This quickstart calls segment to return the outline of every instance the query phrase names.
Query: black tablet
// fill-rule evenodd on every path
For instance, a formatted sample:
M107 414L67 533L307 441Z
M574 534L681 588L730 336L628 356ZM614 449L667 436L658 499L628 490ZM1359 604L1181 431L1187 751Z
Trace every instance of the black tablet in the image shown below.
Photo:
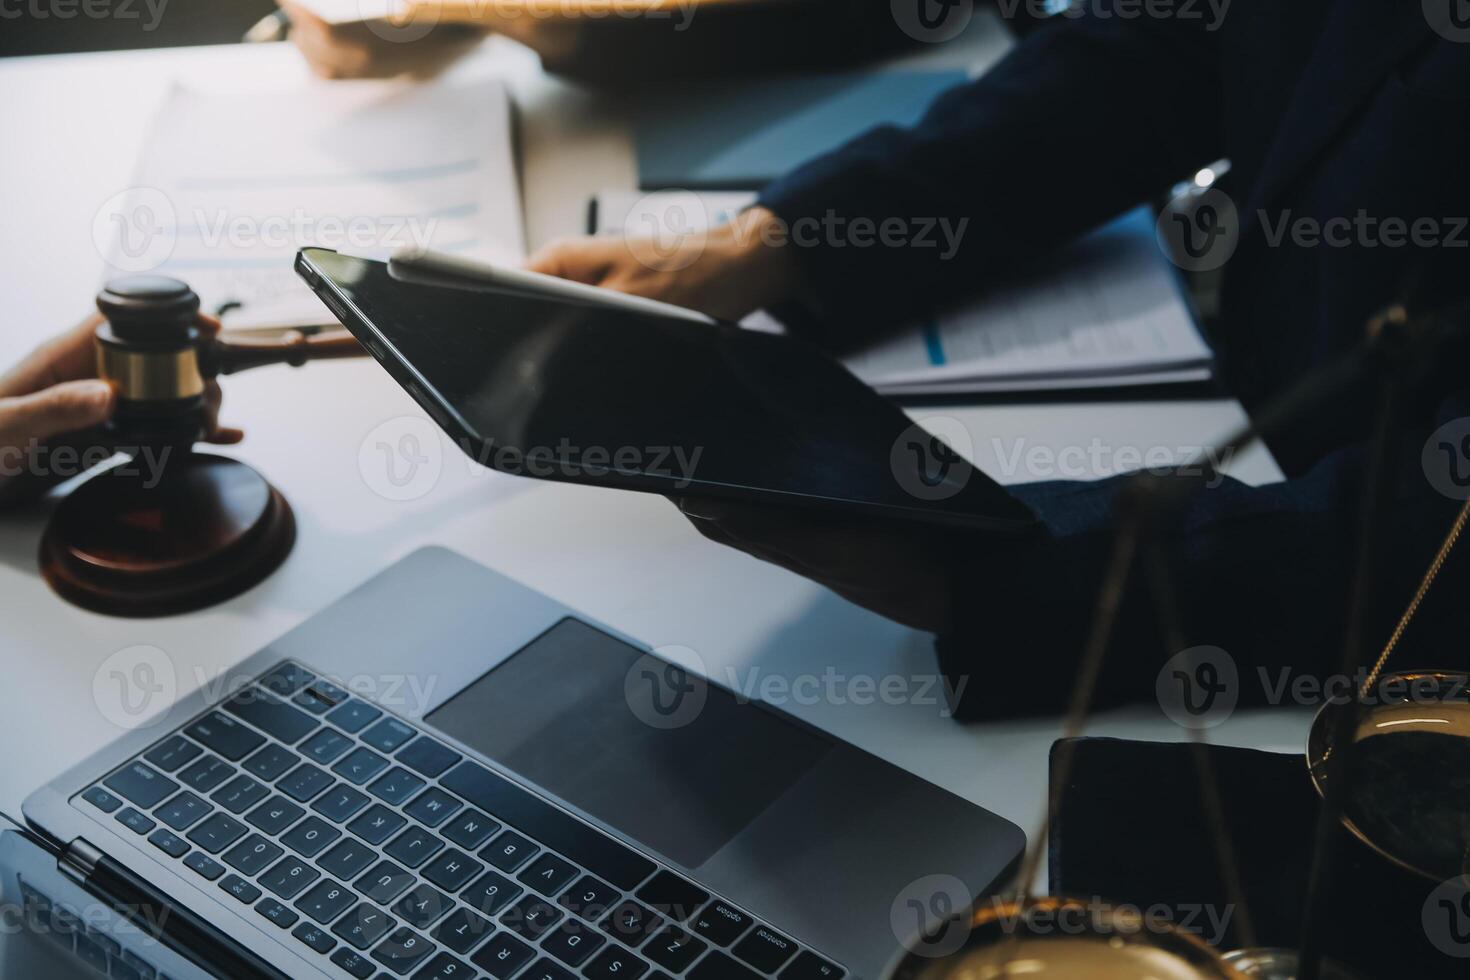
M523 476L680 496L749 500L890 519L1008 531L1024 530L1035 521L1028 508L824 353L796 339L739 328L549 298L478 284L434 285L395 279L385 264L311 247L298 253L296 270L349 330L469 456L494 469Z

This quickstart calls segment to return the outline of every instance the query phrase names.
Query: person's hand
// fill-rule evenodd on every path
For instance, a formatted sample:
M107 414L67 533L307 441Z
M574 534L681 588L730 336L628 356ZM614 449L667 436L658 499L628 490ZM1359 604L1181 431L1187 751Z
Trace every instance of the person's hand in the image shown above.
M952 536L943 532L837 517L770 506L683 497L674 502L703 536L809 578L855 603L906 626L936 633L947 632L952 622L952 582L948 557Z
M411 40L406 36L395 36L405 29L383 22L358 22L331 24L289 0L279 0L291 23L289 38L302 53L313 72L324 78L381 78L407 74L431 74L480 42L485 31L461 25L437 25L424 36Z
M562 240L540 250L527 261L527 269L695 309L723 319L737 321L750 313L790 298L798 286L799 274L792 248L783 241L780 219L764 208L752 207L730 222L701 234L685 235L670 243L651 238L606 235Z
M43 476L25 464L38 447L60 441L74 441L78 435L104 424L112 414L117 400L111 385L97 378L94 333L102 318L97 314L43 345L0 378L0 483L18 478ZM206 388L206 440L218 444L232 444L244 437L240 430L218 426L221 393L218 383L211 381ZM219 331L219 321L201 314L198 325L207 335ZM99 432L97 439L85 440L106 448ZM63 475L48 470L46 476Z

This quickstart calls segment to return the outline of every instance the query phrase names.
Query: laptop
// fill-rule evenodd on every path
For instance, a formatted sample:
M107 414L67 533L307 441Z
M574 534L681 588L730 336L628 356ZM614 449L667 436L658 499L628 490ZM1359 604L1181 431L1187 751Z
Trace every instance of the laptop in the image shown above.
M585 615L448 550L428 547L408 556L253 656L31 795L22 806L27 833L52 854L50 882L11 880L45 925L65 925L57 889L106 898L105 907L132 913L125 947L102 926L63 930L67 947L113 977L218 975L234 977L574 980L836 980L880 977L922 927L900 899L930 875L954 876L976 897L987 894L1016 866L1025 836L1011 823L765 704L746 700ZM159 956L139 956L138 942L153 942Z

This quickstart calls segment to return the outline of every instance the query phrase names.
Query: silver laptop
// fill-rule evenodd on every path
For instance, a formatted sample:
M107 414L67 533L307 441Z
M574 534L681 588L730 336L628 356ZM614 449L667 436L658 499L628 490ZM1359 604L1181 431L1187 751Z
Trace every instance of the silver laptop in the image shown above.
M574 980L840 980L880 977L909 940L902 897L931 875L951 876L980 897L1014 867L1025 840L1016 826L766 705L747 701L568 607L442 548L412 554L171 709L159 723L127 735L33 794L24 804L25 823L72 885L102 899L199 971L234 977Z

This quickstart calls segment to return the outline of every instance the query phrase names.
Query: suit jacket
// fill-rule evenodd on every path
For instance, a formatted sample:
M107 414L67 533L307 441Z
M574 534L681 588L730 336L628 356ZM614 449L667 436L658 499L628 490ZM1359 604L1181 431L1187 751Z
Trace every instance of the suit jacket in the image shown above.
M1251 410L1362 337L1369 315L1406 294L1433 304L1470 292L1470 45L1453 20L1432 28L1423 4L1357 0L1236 0L1219 19L1198 3L1193 17L1123 17L1111 0L1088 0L1086 16L1065 16L1027 38L983 78L945 94L912 129L878 128L766 188L763 203L789 222L839 217L969 220L952 257L932 248L848 247L839 239L797 249L809 286L789 321L835 348L856 343L921 310L951 303L1222 157L1234 163L1228 192L1240 215L1238 246L1224 268L1222 324L1213 338L1227 383ZM1271 440L1289 480L1257 489L1232 481L1199 494L1166 536L1189 642L1224 647L1239 667L1243 700L1278 701L1280 671L1322 673L1340 659L1373 395L1365 390ZM1094 483L1044 483L1016 490L1041 514L1046 534L1012 545L977 539L954 575L962 621L938 645L946 671L986 677L968 687L966 711L990 713L1032 707L1025 680L1076 661L1110 541L1118 478ZM1395 504L1366 635L1369 648L1381 646L1460 505L1427 480L1420 453L1438 423L1470 414L1462 366L1447 357L1438 372L1416 380L1403 416L1403 451L1395 461ZM1461 664L1470 616L1461 611L1470 553L1453 557L1394 662L1400 666ZM1151 699L1164 651L1149 600L1134 588L1125 601L1103 697ZM1331 241L1311 241L1333 221Z

